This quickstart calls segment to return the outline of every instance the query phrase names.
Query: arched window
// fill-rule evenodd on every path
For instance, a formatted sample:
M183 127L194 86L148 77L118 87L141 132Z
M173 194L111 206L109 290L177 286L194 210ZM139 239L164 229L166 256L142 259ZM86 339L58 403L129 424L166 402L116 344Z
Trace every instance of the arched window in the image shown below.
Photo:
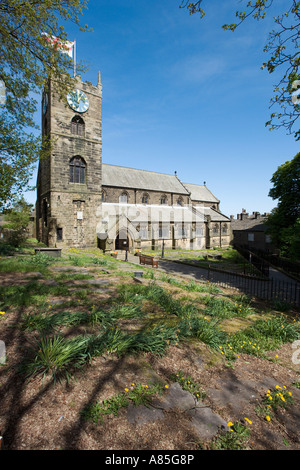
M70 182L73 183L85 184L86 178L86 165L84 160L79 156L74 156L70 161Z
M182 206L183 206L183 198L181 197L180 196L177 200L177 205Z
M164 193L162 196L161 194L160 203L160 204L164 205L167 204L167 197Z
M107 196L107 194L105 190L102 190L101 198L102 202L106 202Z
M142 197L142 203L144 204L148 204L149 202L149 195L148 193L144 193Z
M71 133L75 135L82 136L84 135L85 125L83 119L79 116L75 115L77 116L74 116L71 122Z

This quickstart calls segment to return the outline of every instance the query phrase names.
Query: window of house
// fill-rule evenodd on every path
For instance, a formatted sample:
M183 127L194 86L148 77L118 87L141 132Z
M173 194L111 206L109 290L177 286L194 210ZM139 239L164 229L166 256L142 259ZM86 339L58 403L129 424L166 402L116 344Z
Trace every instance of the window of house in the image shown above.
M86 174L86 166L85 161L79 156L75 156L77 157L73 157L70 161L70 182L73 183L85 184Z
M177 205L182 206L183 206L183 200L180 196L180 198L178 198L177 203Z
M160 200L160 204L164 205L167 204L167 197L164 195L162 195Z
M271 236L267 234L266 233L265 238L266 243L271 243L272 242L271 237Z
M84 134L85 125L83 119L79 116L74 116L71 122L71 133L75 135L81 136L85 135Z
M227 225L226 224L222 226L222 233L225 234L227 233Z
M254 242L254 233L248 233L248 241L250 242Z

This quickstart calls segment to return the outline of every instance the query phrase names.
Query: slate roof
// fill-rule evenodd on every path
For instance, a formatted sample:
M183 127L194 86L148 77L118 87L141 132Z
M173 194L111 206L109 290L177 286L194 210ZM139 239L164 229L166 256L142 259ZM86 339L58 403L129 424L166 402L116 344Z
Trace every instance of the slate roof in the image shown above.
M241 231L239 230L255 232L256 231L264 232L265 231L267 227L265 223L264 224L265 218L263 217L256 218L248 217L247 218L239 219L232 219L231 222L231 226L233 231Z
M197 211L202 210L205 216L210 216L212 222L229 222L230 220L231 219L218 211L213 209L214 208L206 207L196 206Z
M199 185L187 183L183 183L184 187L191 193L191 197L190 195L192 201L200 201L205 202L218 203L220 202L205 185Z
M157 191L164 193L175 193L183 195L189 195L188 189L186 189L175 175L164 174L155 172L130 168L106 164L102 164L102 186L111 186L115 187L126 188Z

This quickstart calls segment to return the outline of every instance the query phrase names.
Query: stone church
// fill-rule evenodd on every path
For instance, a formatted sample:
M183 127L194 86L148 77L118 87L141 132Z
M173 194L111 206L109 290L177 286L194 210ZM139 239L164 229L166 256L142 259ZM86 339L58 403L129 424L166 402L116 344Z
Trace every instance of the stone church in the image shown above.
M100 72L97 85L82 81L80 77L76 76L76 88L68 94L65 101L59 99L54 83L50 82L47 92L43 92L42 111L42 132L44 137L50 137L52 144L49 154L40 158L37 181L36 226L37 239L50 247L98 247L104 251L148 249L159 249L163 246L173 248L198 249L225 246L229 245L231 238L230 219L219 211L220 202L209 190L206 186L181 182L176 174L165 174L102 163L102 88Z

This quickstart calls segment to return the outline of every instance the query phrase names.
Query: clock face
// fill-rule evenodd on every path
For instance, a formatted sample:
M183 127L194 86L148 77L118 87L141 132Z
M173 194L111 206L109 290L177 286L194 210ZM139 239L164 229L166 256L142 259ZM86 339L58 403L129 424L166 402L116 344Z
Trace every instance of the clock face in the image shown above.
M85 93L80 90L76 89L68 94L67 96L67 100L69 105L74 111L78 112L83 113L87 111L89 107L89 101Z

